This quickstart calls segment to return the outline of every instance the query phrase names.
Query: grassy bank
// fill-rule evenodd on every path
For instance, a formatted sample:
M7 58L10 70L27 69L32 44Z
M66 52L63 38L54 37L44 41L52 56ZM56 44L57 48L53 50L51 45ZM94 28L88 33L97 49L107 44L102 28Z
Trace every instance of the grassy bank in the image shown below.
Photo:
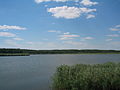
M29 56L31 54L27 53L0 53L0 56Z
M120 90L120 63L117 63L119 64L108 62L110 63L100 64L92 65L88 65L80 64L72 66L62 65L59 67L58 67L56 72L53 78L53 82L52 87L53 90Z

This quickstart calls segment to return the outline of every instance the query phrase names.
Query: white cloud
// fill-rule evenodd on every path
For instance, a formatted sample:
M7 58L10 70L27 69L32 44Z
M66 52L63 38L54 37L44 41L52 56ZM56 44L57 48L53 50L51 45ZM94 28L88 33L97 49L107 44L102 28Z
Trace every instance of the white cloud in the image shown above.
M15 37L16 35L12 33L8 32L0 32L0 37Z
M117 25L112 28L109 29L112 31L120 31L120 25Z
M113 34L111 35L107 35L105 36L112 37L119 37L119 35L117 34Z
M80 35L72 34L69 33L71 32L62 32L64 33L60 32L62 31L52 30L47 31L53 33L58 33L58 36L60 40L67 40L74 39L78 37L80 37Z
M119 28L120 28L120 25L117 25L114 27Z
M93 2L89 0L81 0L83 1L79 2L85 6L90 6L98 4L98 2Z
M70 32L64 32L66 33L62 33L65 34L70 34Z
M80 35L68 34L64 35L66 34L58 36L60 37L60 40L66 40L73 39L79 37L80 37Z
M78 46L79 45L84 45L86 43L81 42L69 41L65 41L62 43L66 44Z
M57 33L61 33L61 31L55 30L50 30L47 32Z
M86 37L83 39L90 40L95 39L92 37Z
M49 8L48 11L49 12L53 14L51 15L57 18L61 18L72 19L80 17L82 14L88 14L92 12L95 12L96 10L97 9L93 9L85 8L86 7L82 8L74 7L63 6L61 7Z
M95 15L89 14L86 18L88 19L93 18L95 18Z
M81 3L80 0L35 0L35 2L39 4L39 3L46 2L54 1L55 2L66 2L71 1L76 2L80 2L81 4L85 6L90 6L98 4L98 2L93 2L90 0L82 0Z
M42 42L26 42L26 44L33 45L40 45L44 43Z
M47 2L52 0L35 0L36 3Z
M85 37L81 39L83 40L81 41L89 40L93 40L95 38L91 37Z
M46 2L54 1L57 2L64 2L71 1L75 1L76 2L80 0L35 0L35 2L39 4L39 3Z
M114 39L106 39L106 41L112 41Z
M13 40L15 40L19 41L24 40L24 39L16 37L17 38L13 38Z
M26 28L18 26L14 26L4 25L0 25L0 29L3 30L8 30L10 29L15 30L26 30Z
M80 9L82 13L86 13L95 12L96 10L96 9L84 8L86 7L82 8L78 8Z
M111 31L120 31L120 29L116 28L110 28Z
M48 9L48 12L52 13L54 15L51 15L57 18L62 18L71 19L76 18L80 16L80 12L79 8L74 7L70 7L65 6L61 7L57 7Z
M39 3L46 2L52 2L50 1L59 2L65 2L72 1L76 3L75 6L76 4L80 6L79 3L80 4L84 5L84 7L81 6L82 7L78 7L72 6L74 7L63 6L59 7L49 8L46 10L49 12L53 14L51 15L57 18L61 18L72 19L80 17L82 15L87 15L86 18L88 19L93 18L96 16L89 13L94 12L97 10L95 9L91 9L86 7L89 6L90 6L98 4L98 2L93 2L90 0L35 0L35 2L39 4ZM46 8L46 5L45 6Z

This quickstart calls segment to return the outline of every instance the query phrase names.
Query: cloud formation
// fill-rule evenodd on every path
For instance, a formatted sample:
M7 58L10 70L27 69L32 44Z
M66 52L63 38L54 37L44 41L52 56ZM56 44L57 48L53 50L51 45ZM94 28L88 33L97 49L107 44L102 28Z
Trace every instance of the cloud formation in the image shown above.
M114 39L106 39L106 41L112 41Z
M77 46L85 45L86 44L82 42L70 41L64 41L63 43L65 44Z
M88 19L93 18L95 18L95 15L89 14L89 16L88 14L86 18Z
M98 4L98 2L93 2L89 0L81 0L83 1L79 2L85 6L90 6Z
M35 0L35 2L39 4L39 3L46 2L55 1L56 2L60 2L73 1L79 1L77 0Z
M96 10L96 9L82 8L75 7L73 6L74 7L63 6L61 7L49 8L47 11L53 14L51 15L57 18L61 18L72 19L80 17L82 14L88 14L92 12L95 12ZM93 16L92 15L92 17L93 17ZM90 17L89 16L89 18L90 18Z
M61 31L57 30L50 30L47 32L56 33L61 33Z
M80 37L80 35L70 34L66 34L58 36L60 37L60 40L68 40L73 39L79 37Z
M48 2L52 1L57 2L66 2L70 1L77 2L78 4L78 2L83 5L86 6L90 6L98 4L98 2L93 2L90 0L36 0L34 1L38 4L44 2Z
M91 37L87 36L89 37L86 37L82 38L82 41L89 40L93 40L95 38Z
M26 28L18 26L14 26L6 25L0 25L0 30L26 30Z
M88 18L86 19L95 18L95 15L90 14L90 12L95 12L96 10L97 9L92 9L88 8L88 6L92 6L98 4L98 2L93 2L90 0L35 0L35 2L39 4L39 3L46 2L53 2L51 1L58 2L66 2L70 1L75 2L76 5L76 3L81 7L77 7L73 6L74 7L70 6L72 7L64 6L58 7L48 8L47 11L53 14L51 15L57 18L61 18L72 19L80 17L82 15L87 15L86 18Z
M112 28L109 29L112 31L120 31L120 25L117 25Z
M117 25L114 27L119 28L120 28L120 25Z
M8 32L0 32L0 37L15 37L16 35L12 33Z
M70 32L66 32L62 34L65 34L63 35L70 34Z
M21 38L16 37L14 38L13 39L13 40L20 41L24 40Z
M109 35L106 36L110 37L119 37L119 35L117 34L113 34Z

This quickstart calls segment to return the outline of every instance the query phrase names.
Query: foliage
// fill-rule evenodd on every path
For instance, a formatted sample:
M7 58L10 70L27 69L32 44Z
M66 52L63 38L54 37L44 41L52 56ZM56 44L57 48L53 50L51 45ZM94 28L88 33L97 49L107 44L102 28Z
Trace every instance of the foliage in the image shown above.
M36 54L84 54L88 53L89 54L94 53L92 54L96 53L100 54L99 53L101 54L102 53L110 53L108 54L113 53L111 54L116 53L120 53L120 51L118 50L76 50L72 49L68 50L37 50L23 49L18 49L20 48L16 49L2 48L0 49L0 53L6 53L4 54L8 53L12 53L10 54L17 53L23 53Z
M62 65L59 67L58 67L56 72L53 78L53 82L52 87L53 90L120 90L120 63L117 63L119 64L109 62L109 63L102 64L88 65L80 64L72 66Z

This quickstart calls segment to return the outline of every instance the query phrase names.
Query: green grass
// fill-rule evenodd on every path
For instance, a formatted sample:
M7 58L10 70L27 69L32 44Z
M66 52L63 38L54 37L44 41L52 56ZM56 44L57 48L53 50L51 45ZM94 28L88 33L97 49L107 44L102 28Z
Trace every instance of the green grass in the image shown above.
M53 90L120 90L120 63L116 63L108 62L110 63L100 64L91 65L79 64L73 66L63 65L62 65L59 67L58 67L56 72L53 78L52 89Z

